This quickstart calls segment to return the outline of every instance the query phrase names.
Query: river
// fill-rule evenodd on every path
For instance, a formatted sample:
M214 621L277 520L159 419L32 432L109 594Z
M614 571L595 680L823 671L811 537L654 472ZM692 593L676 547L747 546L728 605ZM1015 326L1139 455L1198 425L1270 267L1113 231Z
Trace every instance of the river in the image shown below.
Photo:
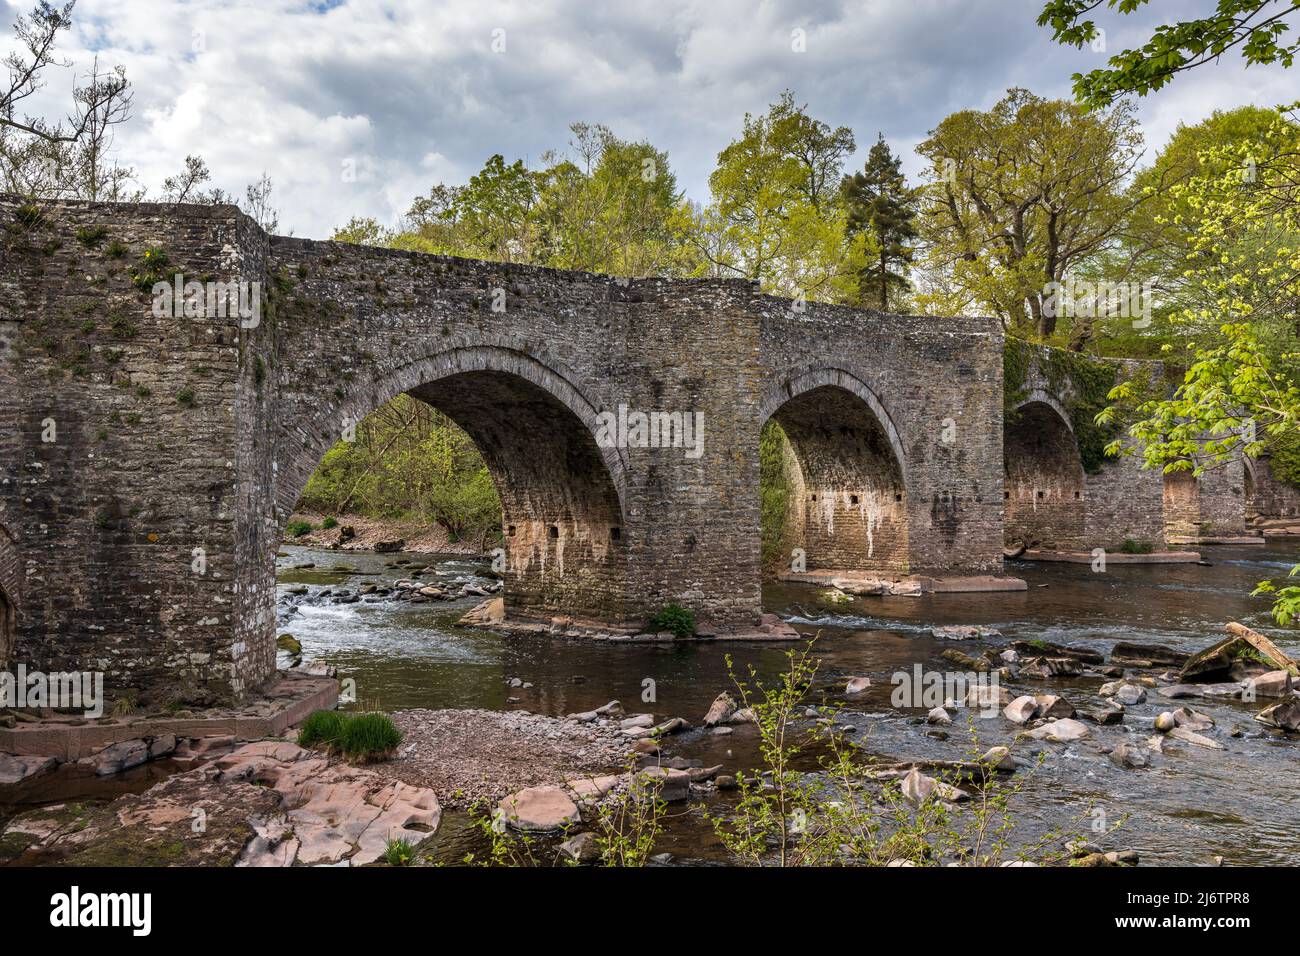
M1034 639L1107 651L1117 641L1160 644L1194 652L1220 639L1223 623L1234 619L1268 634L1288 653L1300 657L1300 634L1272 626L1266 599L1249 596L1257 580L1286 575L1300 549L1295 539L1270 539L1268 546L1206 548L1207 565L1112 565L1096 574L1086 565L1009 562L1008 572L1028 581L1027 592L913 597L864 597L830 605L817 588L768 583L763 605L819 641L817 695L835 699L848 676L868 676L873 688L847 703L839 722L870 753L897 759L962 759L971 748L963 711L946 733L923 723L924 709L899 710L890 705L891 676L919 665L944 672L955 668L940 656L951 646L972 652L972 644L934 639L929 628L946 624L988 624L1003 633L988 644ZM545 636L510 636L456 626L456 621L478 598L420 605L380 599L347 604L320 603L312 597L323 588L386 582L404 576L389 555L321 551L287 546L280 557L281 628L301 640L306 658L330 662L355 681L359 707L393 710L413 707L519 709L556 716L589 710L617 698L629 709L699 721L718 692L732 688L724 656L730 653L740 674L751 665L769 676L781 668L789 645L740 643L618 644ZM1122 725L1093 727L1090 739L1069 745L1019 741L1017 754L1047 753L1012 804L1016 823L1012 842L1062 828L1087 835L1099 810L1110 824L1127 814L1123 827L1103 840L1106 849L1136 849L1147 864L1209 864L1216 855L1231 864L1300 864L1293 828L1300 815L1300 741L1269 733L1251 718L1264 705L1205 699L1170 702L1151 692L1146 703L1130 707ZM1186 703L1217 721L1211 736L1227 746L1222 751L1172 743L1143 770L1121 770L1097 749L1123 740L1146 741L1156 713ZM699 730L671 737L667 752L740 771L757 763L752 732L720 737ZM726 857L701 814L675 809L659 847L681 862L719 861ZM1013 682L1011 692L1056 692L1078 707L1097 704L1100 678ZM429 565L426 580L472 580L486 565L463 557L404 554L404 559ZM440 856L450 862L476 843L462 815L450 814L438 839ZM1011 743L1018 729L1000 717L974 721L980 747ZM725 810L727 794L705 801L715 813ZM653 681L654 702L641 703L647 680ZM288 589L305 585L308 595L289 595ZM532 687L510 687L516 677Z

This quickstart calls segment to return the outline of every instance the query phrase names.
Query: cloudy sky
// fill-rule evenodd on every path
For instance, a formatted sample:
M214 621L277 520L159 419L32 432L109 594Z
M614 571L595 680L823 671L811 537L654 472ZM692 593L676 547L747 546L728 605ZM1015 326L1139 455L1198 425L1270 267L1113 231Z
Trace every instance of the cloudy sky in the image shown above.
M718 151L737 135L744 112L760 112L787 87L821 120L856 131L861 158L879 130L903 155L909 172L921 167L911 149L950 111L991 106L1009 86L1024 86L1044 95L1068 96L1071 73L1103 64L1106 54L1058 47L1034 21L1042 0L658 0L604 4L583 0L79 0L61 51L82 72L97 54L102 65L123 64L135 87L135 116L116 136L120 155L152 192L194 152L206 158L217 184L239 193L265 170L272 177L282 232L321 238L354 215L394 222L433 182L463 182L494 152L536 163L545 150L565 146L571 121L604 122L623 138L646 138L668 151L680 184L692 199L707 200L707 180ZM1139 105L1148 144L1161 145L1179 122L1195 122L1214 110L1250 102L1271 105L1300 97L1300 69L1250 68L1234 58L1193 72ZM1101 17L1109 53L1136 44L1162 16L1184 16L1214 6L1210 0L1154 0L1153 9L1131 18ZM65 107L71 71L52 74L39 106L53 116ZM31 4L1 1L9 21Z

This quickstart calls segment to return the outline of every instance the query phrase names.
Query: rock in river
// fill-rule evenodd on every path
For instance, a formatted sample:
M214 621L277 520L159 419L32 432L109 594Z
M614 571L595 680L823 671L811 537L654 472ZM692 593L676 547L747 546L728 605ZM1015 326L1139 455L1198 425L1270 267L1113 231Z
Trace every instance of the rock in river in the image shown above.
M567 825L581 822L578 807L560 786L539 786L525 789L502 799L498 805L508 825L518 830L530 832L546 832L560 829Z
M1110 760L1118 766L1125 769L1138 769L1147 767L1149 763L1149 757L1147 752L1129 742L1125 741L1117 745L1110 753Z
M1089 731L1086 725L1076 720L1069 718L1063 718L1047 723L1024 734L1034 739L1065 743L1073 742L1088 736Z

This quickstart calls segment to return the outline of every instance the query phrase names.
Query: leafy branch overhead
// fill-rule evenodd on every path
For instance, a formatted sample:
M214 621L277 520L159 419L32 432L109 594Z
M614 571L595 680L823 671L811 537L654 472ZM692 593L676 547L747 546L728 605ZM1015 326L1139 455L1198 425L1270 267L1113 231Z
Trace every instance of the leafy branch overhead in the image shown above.
M1095 107L1107 106L1130 92L1143 96L1167 86L1177 75L1215 61L1227 54L1236 54L1248 65L1277 63L1290 68L1300 43L1292 29L1300 9L1296 0L1218 0L1214 12L1206 16L1157 25L1146 42L1139 47L1124 50L1110 57L1106 67L1074 75L1074 93L1083 104ZM1126 17L1148 4L1151 0L1048 0L1038 18L1038 25L1052 28L1054 40L1078 48L1103 42L1104 31L1090 15L1104 7Z

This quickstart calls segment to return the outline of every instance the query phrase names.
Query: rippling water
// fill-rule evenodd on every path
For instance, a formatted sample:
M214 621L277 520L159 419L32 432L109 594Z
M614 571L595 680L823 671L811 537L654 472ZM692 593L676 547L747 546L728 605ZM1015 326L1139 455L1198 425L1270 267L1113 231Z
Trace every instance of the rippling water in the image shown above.
M924 710L897 710L890 705L890 676L918 664L930 669L952 670L940 654L951 646L972 652L972 643L955 644L930 637L932 625L990 624L1005 635L990 644L1030 638L1107 650L1117 641L1161 644L1193 652L1219 639L1223 623L1235 619L1267 633L1292 656L1300 656L1300 633L1272 627L1267 600L1248 596L1258 579L1285 574L1297 558L1300 542L1275 539L1266 547L1205 548L1208 565L1116 565L1097 575L1086 565L1011 563L1007 570L1028 580L1028 592L857 598L846 604L827 604L817 588L771 583L764 590L764 603L810 636L821 631L817 654L823 661L817 692L834 698L847 676L870 676L873 690L850 703L843 716L859 743L873 753L899 758L963 758L970 746L960 716L944 741L919 719ZM1148 702L1130 708L1122 726L1091 727L1092 737L1073 745L1016 743L1018 754L1045 750L1048 758L1016 799L1018 834L1025 839L1058 827L1087 830L1089 810L1102 810L1110 821L1129 813L1123 829L1107 840L1107 849L1136 848L1146 862L1199 864L1219 855L1240 864L1300 863L1293 832L1300 815L1300 740L1272 736L1250 718L1262 705L1204 700L1169 702L1151 692ZM361 704L389 709L466 707L517 708L554 715L586 710L617 697L630 709L699 720L716 694L730 687L724 655L730 652L740 673L750 665L771 674L783 665L784 646L754 644L612 645L575 639L508 636L457 627L454 621L480 598L465 599L417 606L382 600L353 604L305 604L291 614L282 606L282 628L302 641L306 657L329 661L356 681ZM1147 739L1156 713L1185 703L1217 720L1211 735L1228 749L1215 751L1170 742L1148 770L1128 771L1115 767L1096 745ZM310 590L397 579L391 556L312 551L289 547L280 561L282 597L291 583L307 584ZM671 738L670 752L737 769L756 763L751 733L743 729L725 738L696 732ZM675 817L661 847L688 861L721 858L717 843L697 813ZM1098 702L1099 678L1013 683L1011 691L1056 692L1080 707ZM402 555L429 566L425 580L470 581L485 566L462 558ZM981 746L1012 742L1015 728L1002 717L975 721ZM656 702L640 703L644 679L655 681ZM445 841L460 852L465 835L451 826ZM511 676L530 682L531 688L509 688ZM362 574L330 571L342 563ZM290 569L307 561L318 565L309 571Z

